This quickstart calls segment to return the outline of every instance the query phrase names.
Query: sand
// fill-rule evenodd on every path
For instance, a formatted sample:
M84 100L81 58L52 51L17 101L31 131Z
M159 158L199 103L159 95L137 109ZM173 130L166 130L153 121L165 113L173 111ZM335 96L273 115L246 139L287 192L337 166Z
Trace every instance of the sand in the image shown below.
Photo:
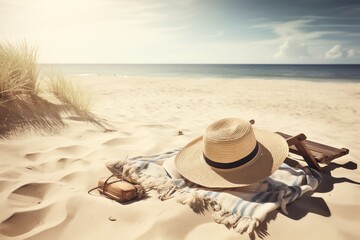
M324 167L324 180L315 193L305 196L288 206L289 215L273 211L252 238L283 239L360 239L360 171L358 167L360 160L360 84L350 83L272 80L170 79L100 77L79 77L72 79L94 94L96 100L92 110L102 121L108 130L70 116L63 122L67 125L58 133L40 135L32 131L0 140L0 239L202 239L245 239L249 238L214 222L210 214L196 214L189 207L181 205L174 200L160 201L154 194L149 198L129 204L121 204L102 197L88 195L87 190L95 186L99 177L110 176L105 163L139 155L154 154L182 146L199 135L208 124L223 117L237 117L256 120L255 127L292 134L303 132L311 139L337 147L350 148L350 154L335 160L333 164ZM178 135L178 131L182 131L184 135Z

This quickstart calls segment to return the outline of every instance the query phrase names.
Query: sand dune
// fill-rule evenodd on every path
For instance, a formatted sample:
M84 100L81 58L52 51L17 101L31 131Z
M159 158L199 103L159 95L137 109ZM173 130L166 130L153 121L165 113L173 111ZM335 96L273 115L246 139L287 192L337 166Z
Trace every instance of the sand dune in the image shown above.
M360 162L359 118L360 106L360 85L355 83L345 83L269 80L167 79L99 77L74 78L95 94L96 100L93 112L111 127L106 131L99 126L70 117L64 120L66 127L58 134L39 135L31 132L0 140L0 239L186 239L239 239L238 234L214 222L209 214L195 214L191 209L172 200L160 201L153 192L150 198L129 204L120 204L102 197L88 195L87 191L96 185L99 177L110 176L105 163L139 155L154 154L182 146L199 135L208 124L223 117L238 117L256 120L256 127L293 134L303 132L311 139L335 146L350 148L350 154L335 161L324 169L324 181L312 196L305 196L289 206L289 216L275 212L260 227L255 237L269 239L359 239L360 189L360 171L357 166Z

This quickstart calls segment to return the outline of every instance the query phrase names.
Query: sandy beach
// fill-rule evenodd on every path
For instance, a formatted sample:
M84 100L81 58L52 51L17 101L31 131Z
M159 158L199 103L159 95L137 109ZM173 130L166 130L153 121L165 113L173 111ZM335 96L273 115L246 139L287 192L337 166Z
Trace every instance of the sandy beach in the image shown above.
M121 204L102 197L89 195L87 191L96 185L99 178L111 175L105 163L141 155L155 154L183 146L202 133L206 126L219 119L227 117L237 117L257 120L254 127L291 134L305 133L308 139L336 147L344 147L350 149L349 155L336 159L329 165L323 165L323 180L315 193L304 196L288 206L289 216L279 212L272 212L254 235L256 239L360 239L360 169L360 142L359 138L360 84L319 81L245 79L210 79L122 78L114 76L95 76L91 77L74 77L74 80L95 96L92 111L106 128L69 116L64 120L66 127L56 134L38 134L31 131L0 140L0 239L7 239L178 239L248 239L248 234L241 235L215 222L209 214L196 214L189 207L177 203L173 198L162 202L153 192L149 198L128 204Z

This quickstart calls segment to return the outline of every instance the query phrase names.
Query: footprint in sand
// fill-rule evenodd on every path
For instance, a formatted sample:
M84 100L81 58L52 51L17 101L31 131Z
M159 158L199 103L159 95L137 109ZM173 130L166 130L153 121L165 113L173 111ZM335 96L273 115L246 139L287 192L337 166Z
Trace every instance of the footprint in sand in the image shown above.
M6 184L6 190L8 194L2 192L0 203L2 210L0 213L0 239L6 238L23 239L37 239L38 235L55 236L51 233L57 231L58 227L71 220L74 215L69 204L74 197L78 196L79 192L83 192L83 189L80 189L70 183L72 179L87 185L89 180L92 176L91 172L82 172L78 171L62 175L62 181L40 183L38 182L26 182L14 184ZM46 237L44 239L50 239Z
M137 142L140 139L136 138L130 138L126 137L126 138L115 137L102 143L102 145L113 147L126 145L130 145Z
M55 201L53 197L48 197L51 195L55 196L59 194L59 189L62 187L58 184L52 183L40 183L32 182L12 183L11 185L9 180L8 183L1 195L0 202L1 204L5 204L7 207L0 214L0 221L7 219L17 212L28 211L34 208L39 208L38 204L43 204L47 205L51 204ZM46 200L44 203L44 198Z
M102 142L102 145L109 146L115 147L114 146L126 144L126 138L113 138L109 140L104 142L103 144Z
M29 153L24 156L24 158L28 159L28 160L40 162L45 162L49 161L49 159L59 158L68 157L73 157L75 156L80 157L80 156L85 154L93 150L88 147L77 145L70 145L72 146L59 147L52 149L49 150L45 152Z
M83 169L91 164L90 160L87 160L83 158L72 158L64 157L63 158L59 158L52 160L43 162L39 162L35 161L30 163L32 164L27 164L25 167L27 171L31 171L37 176L38 173L42 173L46 175L52 174L53 173L62 174L66 174L71 171L75 171L79 169Z
M27 239L36 235L37 234L42 233L59 225L65 221L68 215L68 211L66 209L66 201L58 202L39 209L29 209L26 211L19 211L15 212L12 216L5 221L1 223L0 227L0 231L1 235L8 237L16 237L16 239Z

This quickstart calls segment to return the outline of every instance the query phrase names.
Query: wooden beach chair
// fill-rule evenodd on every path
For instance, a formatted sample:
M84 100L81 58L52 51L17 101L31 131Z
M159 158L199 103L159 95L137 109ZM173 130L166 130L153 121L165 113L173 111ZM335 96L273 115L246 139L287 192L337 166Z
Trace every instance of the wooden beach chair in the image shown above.
M275 132L285 138L289 146L289 152L302 156L309 166L317 170L321 170L321 169L318 163L328 164L333 160L349 153L349 149L343 148L337 148L316 142L308 140L304 133L293 136L279 132Z
M289 146L289 151L294 154L301 156L311 168L322 171L318 163L329 164L333 160L349 153L349 149L343 148L337 148L316 142L308 140L305 134L301 133L297 135L293 136L280 132L275 132L285 138ZM250 120L251 125L255 123L254 120Z

